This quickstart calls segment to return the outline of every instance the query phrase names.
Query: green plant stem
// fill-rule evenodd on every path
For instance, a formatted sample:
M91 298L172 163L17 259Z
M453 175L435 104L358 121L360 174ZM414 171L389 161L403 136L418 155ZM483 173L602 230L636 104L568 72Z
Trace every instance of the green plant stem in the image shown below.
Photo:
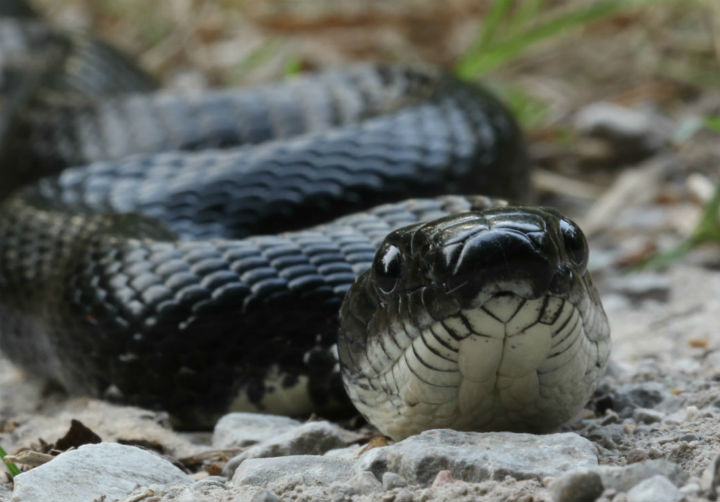
M5 466L7 470L10 474L13 477L21 473L20 469L14 464L9 462L4 461L7 454L5 450L0 446L0 459Z

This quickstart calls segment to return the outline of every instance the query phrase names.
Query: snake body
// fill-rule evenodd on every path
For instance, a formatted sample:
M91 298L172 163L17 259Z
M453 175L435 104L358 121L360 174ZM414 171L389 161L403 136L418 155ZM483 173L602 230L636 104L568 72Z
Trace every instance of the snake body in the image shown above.
M5 99L12 104L3 118L0 225L0 347L16 362L72 391L167 410L183 425L205 425L229 409L248 409L296 415L347 411L349 395L361 412L384 432L398 438L430 426L546 430L566 420L584 404L607 360L608 330L602 308L583 265L570 250L581 238L566 240L572 223L551 211L502 207L503 202L473 193L522 199L529 194L529 173L521 136L509 112L484 90L435 70L382 65L360 65L322 72L259 88L213 91L187 96L154 90L152 80L110 48L91 39L55 33L33 17L3 19L17 33L33 33L21 50L49 52L49 63L6 87ZM469 224L481 234L501 222L515 221L512 236L535 244L524 246L492 240L508 252L472 253L447 261L445 279L427 265L457 244L452 235L466 235ZM390 242L404 257L401 286L388 291L375 287ZM420 346L437 325L446 325L440 374L409 361L409 351L426 360L435 342ZM535 360L499 349L520 331L529 339L542 330L543 343L530 342L532 350L553 349ZM475 358L497 377L483 380L465 374L459 358ZM505 303L515 305L529 325L508 334ZM561 367L553 375L520 382L508 367L519 364L525 373ZM484 355L470 339L493 339L496 348ZM569 335L560 328L567 314L576 320ZM483 329L482 308L499 325ZM450 382L447 377L459 364L464 378ZM465 318L472 330L448 327ZM451 284L459 271L470 285ZM420 381L445 382L423 391ZM517 409L532 400L536 407L518 414ZM418 238L434 242L417 251ZM440 411L425 406L445 400ZM463 416L443 421L450 411ZM402 338L389 328L404 327Z

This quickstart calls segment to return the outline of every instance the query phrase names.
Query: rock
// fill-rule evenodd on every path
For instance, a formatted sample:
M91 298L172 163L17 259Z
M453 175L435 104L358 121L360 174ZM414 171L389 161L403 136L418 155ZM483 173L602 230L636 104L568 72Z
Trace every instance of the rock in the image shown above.
M720 491L720 455L716 455L703 472L700 482L701 489L706 493L709 498L715 499Z
M2 486L0 486L0 502L9 502L11 497L11 493L6 487Z
M634 408L645 408L652 409L669 397L669 393L661 383L657 382L643 382L622 385L616 388L610 395L612 408L619 413L621 417L630 417Z
M656 502L660 501L667 502L680 502L684 497L683 493L666 477L661 475L656 475L641 482L631 489L627 494L627 502Z
M589 470L575 470L562 475L551 482L548 488L553 500L557 502L594 502L602 493L604 488L600 476L597 472Z
M327 451L324 455L328 457L338 458L342 458L348 460L356 460L360 457L361 453L365 447L363 445L356 444L343 448L338 448Z
M650 299L662 302L667 302L670 298L672 283L665 277L659 274L643 273L645 274L632 274L615 278L608 283L608 289L615 291L623 295L632 301L637 302Z
M633 411L633 418L636 422L645 424L649 424L658 422L662 421L665 416L665 414L655 410L643 408L638 408Z
M574 433L539 435L502 432L486 433L460 432L444 429L438 429L424 432L389 446L372 449L363 455L358 462L358 468L372 471L378 478L388 471L402 475L409 483L427 485L432 482L440 470L449 470L455 479L472 482L478 482L490 479L504 479L506 475L519 479L557 477L571 469L597 467L596 447L589 441Z
M299 421L284 416L252 413L237 412L224 415L216 424L213 432L212 443L214 448L225 449L249 446L275 437L302 425Z
M251 485L267 488L274 484L330 485L334 482L348 482L357 471L353 469L353 462L341 459L314 455L294 455L284 457L247 459L236 470L232 478L232 482L234 486Z
M382 483L378 480L372 472L366 471L359 471L350 481L350 485L352 486L354 493L365 495L377 492L382 491L383 487Z
M295 427L284 433L265 440L259 444L253 446L231 459L223 469L223 473L230 477L237 467L245 460L255 458L278 457L292 455L317 455L345 445L343 433L339 427L327 422L311 422Z
M682 485L687 480L688 476L686 472L678 465L665 459L656 459L652 460L648 460L621 467L613 466L601 466L598 471L602 480L603 484L606 489L613 489L619 492L624 492L629 490L642 481L656 475L660 475L670 479L675 485Z
M191 482L191 478L165 459L140 448L112 443L88 444L59 455L49 462L15 477L11 502L72 502L93 501L101 497L107 502L120 499L132 492L137 486L182 484Z
M576 115L575 126L579 131L589 136L601 139L612 145L617 157L629 160L639 160L659 150L669 139L673 126L666 120L651 112L633 109L609 102L596 102L582 108Z
M401 488L396 494L394 498L394 502L413 502L414 498L413 494L410 490L406 488Z
M385 490L390 490L395 488L399 488L407 486L407 480L403 477L395 473L391 472L385 472L382 476L382 485Z

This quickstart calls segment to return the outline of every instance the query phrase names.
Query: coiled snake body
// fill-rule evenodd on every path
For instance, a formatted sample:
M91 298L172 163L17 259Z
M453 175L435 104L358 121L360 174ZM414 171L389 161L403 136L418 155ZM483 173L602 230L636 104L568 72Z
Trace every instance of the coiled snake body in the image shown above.
M229 409L250 409L298 415L347 411L348 399L383 432L397 438L428 428L548 430L571 418L589 397L608 359L608 325L586 270L587 246L577 226L552 210L514 207L476 193L523 199L529 192L529 178L522 140L508 111L484 91L436 71L377 65L363 65L319 73L256 89L216 91L186 96L153 91L152 81L111 49L89 38L64 36L31 17L5 17L0 25L0 39L18 38L12 49L48 63L18 71L12 57L4 61L6 111L3 124L0 224L0 346L14 361L70 390L167 410L184 425L205 425Z

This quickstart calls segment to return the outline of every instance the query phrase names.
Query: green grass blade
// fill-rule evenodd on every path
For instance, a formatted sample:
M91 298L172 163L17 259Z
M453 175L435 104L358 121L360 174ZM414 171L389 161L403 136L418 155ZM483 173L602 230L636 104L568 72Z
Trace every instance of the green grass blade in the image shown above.
M718 183L712 198L705 207L702 215L697 225L690 236L682 242L671 249L654 254L634 268L632 270L641 270L647 268L657 268L666 266L682 258L688 252L700 244L708 242L720 242L720 222L718 219L718 213L720 210L720 183Z
M507 17L514 2L513 0L497 0L492 3L492 7L488 13L484 22L479 36L473 44L471 50L474 51L481 51L491 43L498 28Z
M568 30L586 25L590 23L610 16L624 10L646 3L656 3L662 0L603 0L583 8L557 15L546 21L542 22L504 40L481 49L471 48L456 66L456 73L462 78L471 78L502 65L515 58L532 46L541 41L550 38Z
M713 131L717 133L720 133L720 116L709 116L705 118L704 123L706 127Z
M20 469L14 464L9 462L4 461L7 454L5 450L0 446L0 459L5 466L7 470L13 477L21 473Z
M514 33L520 32L522 30L528 25L532 23L539 14L544 3L544 0L526 0L519 2L514 14L513 14L509 28L509 32Z

